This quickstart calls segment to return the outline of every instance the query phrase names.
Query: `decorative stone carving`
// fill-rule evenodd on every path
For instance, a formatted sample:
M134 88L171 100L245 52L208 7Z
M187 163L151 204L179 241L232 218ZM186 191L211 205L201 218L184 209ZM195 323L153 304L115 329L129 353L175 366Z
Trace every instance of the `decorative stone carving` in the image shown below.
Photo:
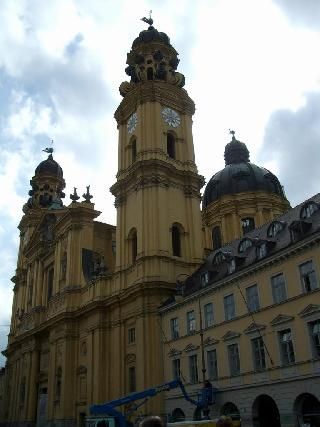
M316 304L310 304L304 308L299 314L299 316L303 317L314 314L320 312L320 305Z
M270 323L273 326L288 322L294 319L294 316L289 316L280 314L274 318Z
M80 353L83 357L84 356L87 354L87 345L86 341L82 341L80 345Z
M125 359L126 363L127 364L131 364L136 362L136 355L132 353L128 353L130 354L127 354Z
M83 374L87 374L87 370L86 366L82 365L80 365L77 369L76 374L77 372L77 375Z
M241 335L240 333L232 331L229 331L221 338L225 341L237 338Z
M184 350L186 352L194 351L198 349L200 349L198 348L200 347L195 345L191 343L187 345Z

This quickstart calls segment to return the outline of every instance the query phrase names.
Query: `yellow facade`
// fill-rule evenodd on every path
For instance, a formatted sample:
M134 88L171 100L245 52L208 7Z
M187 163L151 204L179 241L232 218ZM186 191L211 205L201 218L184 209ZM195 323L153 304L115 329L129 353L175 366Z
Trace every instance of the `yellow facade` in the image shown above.
M264 259L258 260L255 255L255 247L249 248L246 257L254 256L245 268L238 268L233 272L203 285L200 280L198 289L188 294L186 281L185 294L161 309L162 323L167 338L164 348L164 353L166 378L172 378L179 362L182 378L188 386L189 393L195 396L202 381L201 367L203 359L206 369L205 377L210 379L217 389L216 403L212 408L212 415L217 416L223 414L230 403L235 406L243 426L263 426L263 416L259 411L259 399L265 395L273 399L278 408L279 425L275 420L268 425L299 426L308 421L308 416L302 415L312 412L317 413L311 419L312 425L319 425L320 369L320 360L319 333L312 328L320 328L320 255L318 223L319 211L316 216L311 220L315 222L315 233L302 240L293 241ZM173 391L167 397L166 406L168 414L183 414L188 418L195 416L195 409L186 404L179 394ZM285 361L281 341L281 335L285 330L291 333L292 348L291 359ZM232 372L229 350L229 346L237 346L239 368L239 372ZM306 288L302 274L302 266L312 265L312 288ZM281 276L283 280L283 298L279 301L275 300L273 281ZM263 365L258 366L253 346L255 338L259 340L263 348L258 349L263 355ZM254 286L257 290L257 306L250 310L250 297L246 291ZM226 300L231 294L234 298L234 312L228 320ZM299 207L278 218L289 226L288 217L292 220L294 211L299 211ZM195 357L197 366L197 379L192 378L191 357ZM214 257L210 256L204 266L206 270L214 265ZM188 313L194 313L194 324L191 329L188 325ZM214 354L215 367L210 366L210 356ZM201 333L203 333L203 348L201 344ZM312 410L307 410L308 405L313 405ZM235 247L244 240L239 239ZM202 318L202 327L200 327L200 314ZM177 326L173 331L173 321ZM202 359L202 347L205 351ZM207 310L208 304L213 309Z
M171 306L163 305L176 294L176 285L201 267L208 248L212 248L211 232L214 225L222 228L222 244L241 236L241 218L253 215L257 227L289 209L288 201L271 192L257 191L226 195L200 211L201 189L205 181L198 173L195 161L192 131L192 117L195 110L194 103L183 88L184 76L176 71L177 55L167 36L151 26L134 41L127 60L131 81L122 83L120 89L123 99L115 114L119 132L117 181L111 188L117 210L117 227L96 221L99 215L90 199L89 188L84 201L78 202L76 191L69 206L62 205L64 183L62 170L51 155L38 166L31 181L32 191L19 226L21 234L16 274L13 278L14 292L11 325L6 356L5 390L0 421L5 425L26 426L82 426L91 404L100 403L162 383L171 378L171 341L164 342L163 330L168 337L172 314L183 319L187 308L197 308L213 297L216 304L215 319L219 322L205 331L205 339L218 340L223 353L223 336L230 330L240 334L241 343L250 338L243 332L251 323L235 283L241 288L257 281L267 283L271 266L255 268L241 278L236 275L213 289L206 288L199 296L190 296ZM272 349L274 332L269 324L271 315L297 313L315 300L319 293L300 295L297 285L291 285L285 313L280 306L273 306L266 288L261 289L261 309L256 319L265 326L264 331ZM222 297L233 289L237 303L237 319L230 322L223 322ZM165 414L172 409L164 395L159 395L144 406L143 414ZM219 387L230 389L231 383L223 357L219 363ZM181 337L174 345L180 352L189 344L198 346L198 334ZM254 376L249 360L241 353L241 362L245 368L243 382L249 385ZM302 362L298 370L308 376L312 362ZM296 261L287 261L288 277L296 272L292 267ZM279 379L280 371L275 366L270 370L272 378ZM303 321L294 314L297 328L303 329ZM301 346L299 360L306 357Z

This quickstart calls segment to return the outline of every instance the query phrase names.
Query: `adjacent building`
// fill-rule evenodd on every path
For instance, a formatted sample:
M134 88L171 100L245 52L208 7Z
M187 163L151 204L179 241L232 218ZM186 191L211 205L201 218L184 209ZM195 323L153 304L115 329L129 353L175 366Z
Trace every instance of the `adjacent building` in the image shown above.
M169 301L160 310L163 326L167 340L164 346L164 354L166 378L181 377L186 384L190 394L197 395L202 378L209 379L216 389L216 403L212 408L212 415L230 414L235 419L241 418L242 426L301 426L305 423L314 426L320 425L320 228L320 196L319 194L263 225L250 231L244 230L241 237L211 252L201 267L181 283L180 295ZM200 416L177 392L173 391L167 396L166 410L175 420Z

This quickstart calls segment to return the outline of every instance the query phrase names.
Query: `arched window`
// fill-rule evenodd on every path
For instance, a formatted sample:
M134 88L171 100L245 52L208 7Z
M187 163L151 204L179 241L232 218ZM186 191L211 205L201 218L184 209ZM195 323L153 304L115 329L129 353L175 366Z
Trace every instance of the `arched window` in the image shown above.
M184 421L185 419L185 415L181 408L175 408L172 413L172 419L173 422Z
M228 402L224 404L221 409L221 415L223 415L228 416L232 418L232 420L240 420L240 412L237 406L232 402Z
M128 236L128 254L129 252L128 258L129 262L133 263L132 264L136 261L137 255L137 232L135 228L132 228Z
M225 257L221 251L219 251L214 257L212 262L214 266L218 266L223 262L225 261Z
M178 226L179 225L173 225L171 230L172 242L172 250L173 256L181 257L181 239L180 230Z
M56 377L55 392L55 396L57 400L60 400L61 394L62 376L62 368L60 367L58 367L56 373Z
M176 158L175 153L175 138L173 134L169 133L167 135L167 153L169 157L174 159Z
M135 262L137 255L137 235L136 230L135 230L132 236L131 246L132 248L132 262Z
M284 227L284 225L282 222L278 221L275 221L270 224L270 225L267 232L267 236L270 238L275 238L278 233L281 232Z
M52 296L53 292L54 276L54 268L50 268L49 270L48 268L47 285L47 301L49 301Z
M220 248L222 244L221 239L221 233L220 228L219 226L215 226L212 230L212 240L213 248L214 250Z
M319 209L318 205L314 202L308 202L303 206L301 210L300 217L301 219L305 219L309 218Z
M134 137L131 142L131 161L133 164L136 160L137 152L136 140Z
M67 252L64 252L61 258L60 265L60 280L64 280L66 279L67 265Z
M250 239L246 238L244 240L243 238L239 244L238 249L239 254L240 253L242 253L246 251L251 247L253 246L253 242Z
M241 223L243 235L244 235L249 232L255 228L255 223L254 218L250 217L246 218L241 219Z

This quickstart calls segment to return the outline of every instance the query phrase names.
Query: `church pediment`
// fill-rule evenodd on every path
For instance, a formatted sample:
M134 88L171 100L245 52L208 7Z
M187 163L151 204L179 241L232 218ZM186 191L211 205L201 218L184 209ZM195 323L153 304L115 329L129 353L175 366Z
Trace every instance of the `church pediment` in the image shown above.
M241 334L237 332L231 331L229 331L221 338L225 341L230 340L236 338L238 338Z
M272 326L276 326L276 325L288 322L294 319L294 316L289 316L281 314L280 314L274 318L270 323Z
M186 352L194 351L198 349L200 349L198 348L200 347L195 345L191 343L187 345L184 350Z
M215 339L211 337L207 337L204 341L204 346L208 346L215 345L220 342L218 341L220 340Z
M304 308L299 314L299 316L303 317L316 313L320 312L320 305L316 304L310 304Z
M180 355L181 355L182 352L174 348L172 348L169 352L169 354L168 352L169 357L176 357Z
M254 322L252 322L244 331L245 334L248 334L265 329L266 326L261 324L258 324Z

